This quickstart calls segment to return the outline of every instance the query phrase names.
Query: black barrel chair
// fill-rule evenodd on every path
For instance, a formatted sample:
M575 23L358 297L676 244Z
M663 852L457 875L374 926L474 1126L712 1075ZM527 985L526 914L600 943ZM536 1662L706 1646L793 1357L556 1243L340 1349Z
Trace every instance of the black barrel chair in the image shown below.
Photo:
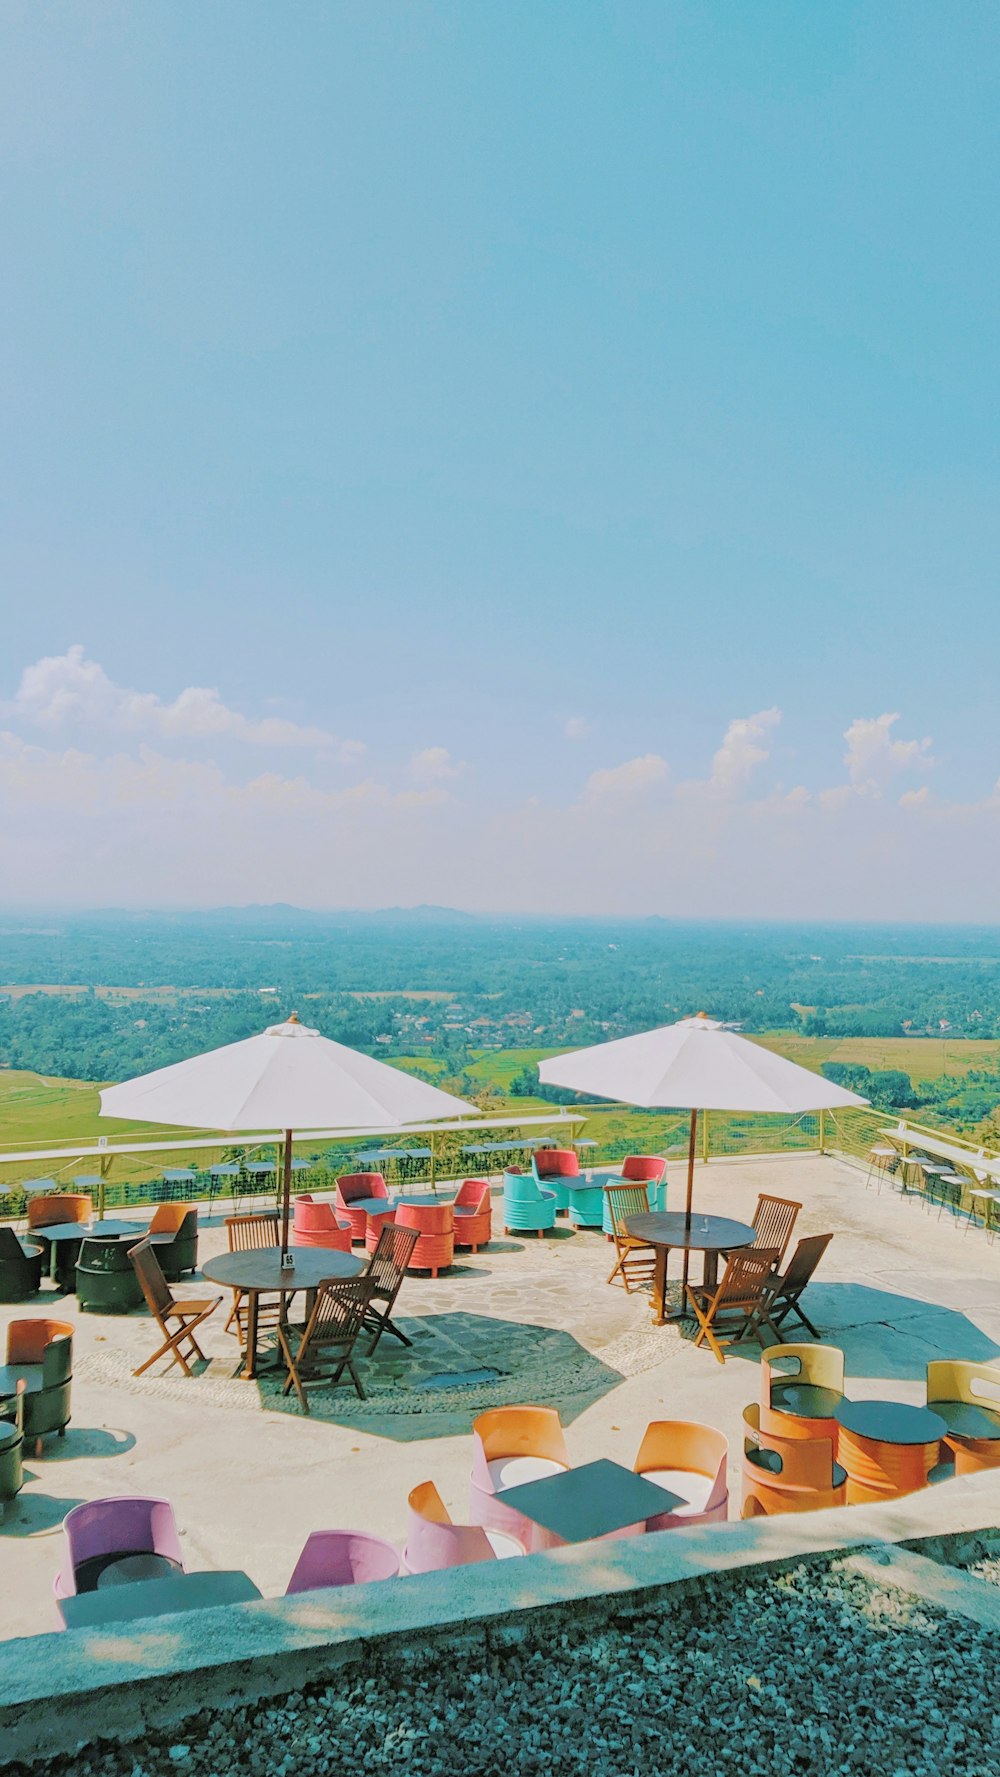
M10 1321L7 1332L6 1363L0 1370L0 1414L9 1414L23 1384L23 1428L25 1438L34 1442L34 1455L41 1456L43 1436L56 1432L61 1438L70 1419L73 1348L73 1327L71 1323L39 1318Z
M0 1226L0 1302L13 1303L27 1300L39 1292L45 1249L41 1243L22 1241L8 1225Z
M90 1237L83 1240L75 1270L77 1302L81 1311L126 1312L141 1305L143 1296L128 1255L133 1240L102 1237Z

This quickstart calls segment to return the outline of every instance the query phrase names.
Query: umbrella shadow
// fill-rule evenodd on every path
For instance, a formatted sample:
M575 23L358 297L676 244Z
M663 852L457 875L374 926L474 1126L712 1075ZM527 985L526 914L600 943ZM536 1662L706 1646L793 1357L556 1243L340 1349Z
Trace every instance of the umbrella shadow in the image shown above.
M911 1296L856 1283L815 1283L803 1298L803 1307L820 1334L818 1341L790 1315L781 1329L780 1343L837 1345L844 1351L847 1378L922 1381L929 1360L941 1358L990 1363L1000 1355L1000 1344L960 1310ZM761 1347L754 1336L738 1344L725 1347L725 1354L758 1364ZM694 1323L683 1323L687 1336L693 1338L697 1330Z
M357 1356L356 1365L368 1399L358 1400L348 1380L333 1387L318 1383L308 1390L309 1418L405 1443L468 1433L477 1415L493 1407L531 1402L555 1407L566 1424L622 1383L622 1374L591 1353L570 1333L543 1325L503 1319L458 1310L421 1319L399 1317L398 1326L413 1343L408 1348L384 1334L373 1357ZM256 1379L262 1408L303 1416L295 1394L282 1395L283 1377L273 1372Z

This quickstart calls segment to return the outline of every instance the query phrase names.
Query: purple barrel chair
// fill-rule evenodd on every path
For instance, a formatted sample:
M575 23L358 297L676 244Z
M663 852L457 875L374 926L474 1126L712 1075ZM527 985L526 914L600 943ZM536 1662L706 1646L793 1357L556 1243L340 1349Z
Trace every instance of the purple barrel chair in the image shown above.
M382 1539L366 1533L337 1529L312 1532L308 1537L286 1588L286 1595L326 1588L338 1587L394 1578L400 1572L400 1557L394 1546Z
M58 1600L96 1589L100 1572L114 1561L141 1554L156 1554L179 1571L185 1570L172 1506L164 1499L135 1496L122 1496L87 1502L73 1508L64 1519L64 1561L54 1581L54 1595Z

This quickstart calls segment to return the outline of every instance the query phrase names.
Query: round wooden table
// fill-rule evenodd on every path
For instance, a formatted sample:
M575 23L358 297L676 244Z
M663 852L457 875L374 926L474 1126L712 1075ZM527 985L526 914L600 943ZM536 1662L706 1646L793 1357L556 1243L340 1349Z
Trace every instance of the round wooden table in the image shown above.
M224 1253L207 1261L201 1267L203 1277L247 1295L247 1338L242 1374L251 1380L257 1373L258 1299L261 1294L279 1294L284 1299L302 1291L307 1292L307 1318L311 1308L308 1296L313 1295L321 1283L330 1279L348 1279L358 1276L365 1268L365 1262L351 1254L324 1248L291 1248L293 1266L281 1266L281 1249L277 1246Z
M646 1212L625 1218L625 1227L631 1237L655 1248L655 1267L653 1301L653 1323L661 1326L669 1319L683 1319L689 1312L682 1301L680 1308L669 1315L665 1311L668 1254L672 1249L704 1252L704 1286L712 1290L718 1282L718 1254L751 1246L756 1238L755 1230L749 1225L732 1219L695 1213L689 1218L682 1212Z

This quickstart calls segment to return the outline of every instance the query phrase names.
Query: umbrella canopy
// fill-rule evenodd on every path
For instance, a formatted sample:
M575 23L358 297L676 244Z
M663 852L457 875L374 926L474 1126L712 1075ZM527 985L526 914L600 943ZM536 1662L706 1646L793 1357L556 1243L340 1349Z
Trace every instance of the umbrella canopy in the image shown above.
M774 1053L702 1013L675 1024L545 1060L539 1066L540 1081L646 1108L689 1109L691 1113L687 1176L686 1215L691 1221L697 1116L699 1110L788 1114L865 1105L869 1101ZM688 1254L685 1250L684 1283L687 1279Z
M255 1036L102 1090L100 1115L200 1129L252 1132L275 1127L285 1131L284 1192L282 1246L287 1249L292 1129L388 1128L475 1113L477 1108L400 1070L337 1043L304 1025L295 1016Z
M701 1014L666 1027L552 1058L539 1064L540 1081L643 1107L788 1114L864 1105L869 1101L776 1054Z

